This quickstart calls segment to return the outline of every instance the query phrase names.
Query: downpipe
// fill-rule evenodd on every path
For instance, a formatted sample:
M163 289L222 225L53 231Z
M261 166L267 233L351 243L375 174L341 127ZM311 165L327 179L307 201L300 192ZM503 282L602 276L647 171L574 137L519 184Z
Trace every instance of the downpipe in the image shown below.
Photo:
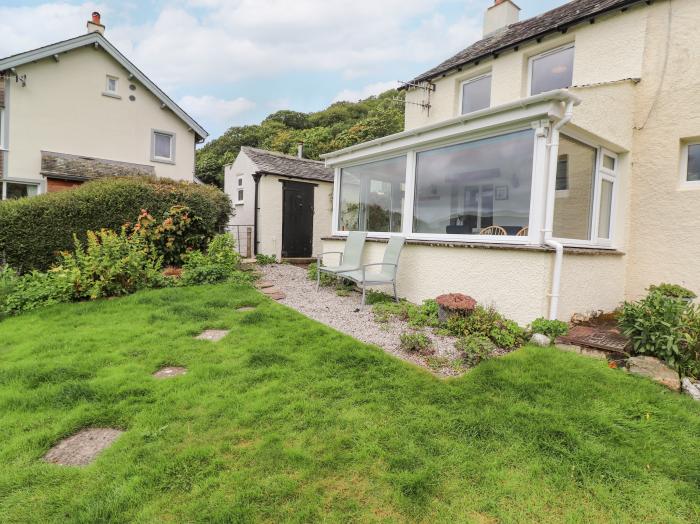
M561 285L561 274L563 262L563 254L564 248L562 244L552 238L553 230L554 209L556 194L556 185L557 157L553 152L558 150L561 129L570 122L573 116L574 101L568 101L563 118L551 128L550 140L547 144L547 152L549 161L548 172L545 227L542 231L544 235L544 244L555 249L554 266L552 276L548 319L557 320Z

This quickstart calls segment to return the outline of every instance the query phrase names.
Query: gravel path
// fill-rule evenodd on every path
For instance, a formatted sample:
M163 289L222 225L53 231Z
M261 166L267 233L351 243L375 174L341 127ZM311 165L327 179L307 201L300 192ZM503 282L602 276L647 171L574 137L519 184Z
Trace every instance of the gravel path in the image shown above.
M400 349L400 337L402 333L415 331L407 322L395 319L385 323L375 322L371 306L361 307L361 294L352 291L349 296L338 296L333 287L322 287L317 293L315 281L309 281L306 268L285 264L259 266L265 280L273 282L275 286L286 294L286 298L279 301L311 318L353 337L363 342L376 345L392 355L427 368L440 376L453 376L464 372L448 365L459 356L454 347L455 337L434 335L428 328L422 331L431 339L435 353L430 358L405 352Z

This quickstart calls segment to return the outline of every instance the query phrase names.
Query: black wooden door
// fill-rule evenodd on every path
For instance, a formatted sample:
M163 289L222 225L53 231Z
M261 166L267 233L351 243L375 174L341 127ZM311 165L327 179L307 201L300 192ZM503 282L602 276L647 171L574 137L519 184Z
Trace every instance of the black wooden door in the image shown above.
M314 184L283 181L283 213L282 236L282 256L291 258L312 257Z

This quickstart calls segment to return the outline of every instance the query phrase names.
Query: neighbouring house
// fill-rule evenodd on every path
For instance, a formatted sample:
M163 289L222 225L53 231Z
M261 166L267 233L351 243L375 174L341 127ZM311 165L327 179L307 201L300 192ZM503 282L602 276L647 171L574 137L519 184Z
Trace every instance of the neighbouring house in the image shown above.
M0 59L0 175L2 200L71 188L95 177L121 175L151 175L194 182L195 146L207 137L207 132L115 48L105 37L99 13L93 13L87 34L16 55Z
M252 256L258 254L273 255L279 259L306 259L321 251L322 243L321 238L331 233L331 216L333 185L333 170L325 167L323 162L301 158L303 149L300 145L298 157L250 147L242 147L235 161L224 168L224 188L234 204L235 212L229 227L243 256Z
M324 251L342 250L344 235L353 230L369 231L366 262L380 262L385 240L394 233L408 237L398 276L399 293L416 302L447 292L465 292L524 324L540 316L568 320L573 314L615 309L624 299L638 298L649 284L670 281L700 292L700 49L698 42L700 3L696 0L575 0L536 17L518 22L519 9L511 0L496 0L485 15L484 38L406 84L405 131L325 155L326 164L335 170L333 234L325 239Z

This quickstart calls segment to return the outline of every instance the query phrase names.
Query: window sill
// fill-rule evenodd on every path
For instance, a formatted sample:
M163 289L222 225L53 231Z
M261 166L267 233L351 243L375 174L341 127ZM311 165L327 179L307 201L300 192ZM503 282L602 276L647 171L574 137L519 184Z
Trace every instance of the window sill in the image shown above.
M553 248L546 246L519 244L495 243L460 241L427 240L407 239L405 245L411 245L433 247L468 248L519 251L552 253L556 252ZM563 253L573 255L597 255L624 256L624 252L612 248L590 247L565 247ZM329 241L348 240L345 236L338 235L322 237L322 240ZM373 238L367 237L366 242L388 243L388 238Z
M150 161L158 163L174 165L176 161L163 158L156 157L152 157Z
M242 201L238 201L233 204L237 206L241 205L244 205L244 202Z
M682 181L680 188L678 188L682 191L685 191L700 190L700 181L684 181L683 183Z
M106 92L102 92L102 95L109 98L119 99L119 101L122 97L119 95L114 93Z

